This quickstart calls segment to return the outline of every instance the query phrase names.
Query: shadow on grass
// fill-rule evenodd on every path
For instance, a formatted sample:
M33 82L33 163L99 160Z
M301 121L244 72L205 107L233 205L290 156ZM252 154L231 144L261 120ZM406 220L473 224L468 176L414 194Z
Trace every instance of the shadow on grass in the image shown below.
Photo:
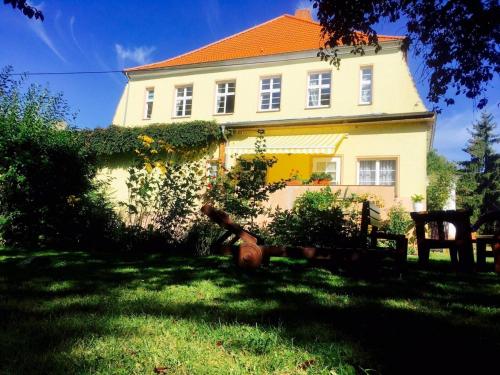
M500 350L500 294L499 279L491 273L464 275L451 273L448 262L434 262L428 270L420 271L413 263L404 281L382 276L363 279L333 274L327 270L308 267L304 262L281 260L251 274L241 273L224 258L214 257L196 259L167 257L160 255L107 255L78 252L59 253L51 252L29 253L5 249L0 251L0 357L4 359L0 364L0 373L76 373L93 372L89 359L55 355L76 346L81 340L109 335L127 335L127 328L117 323L117 318L135 316L171 317L211 324L256 325L270 329L279 327L280 340L305 349L324 364L333 368L339 365L337 357L327 348L348 347L342 358L361 374L369 370L386 374L431 373L482 373L492 368ZM180 298L175 298L175 287L194 287ZM201 283L208 283L217 289L217 295L211 297Z

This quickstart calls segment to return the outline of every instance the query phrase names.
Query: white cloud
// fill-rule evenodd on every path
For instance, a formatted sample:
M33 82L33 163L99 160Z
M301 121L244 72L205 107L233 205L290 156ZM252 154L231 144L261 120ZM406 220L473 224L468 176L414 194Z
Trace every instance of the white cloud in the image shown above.
M151 62L151 56L156 48L143 46L130 48L126 48L120 44L115 44L115 49L118 61L120 66L122 66L127 62L131 62L139 65L143 65Z
M86 57L86 55L80 45L75 35L74 28L75 23L76 19L75 16L71 16L69 22L70 30L70 34L74 44L82 54Z
M472 124L480 118L481 112L473 107L470 109L457 112L452 112L438 117L434 142L434 146L440 154L442 154L451 160L458 161L467 159L467 154L461 150L465 147L470 136L468 129L472 129ZM492 105L486 108L486 112L493 114L497 123L499 118L500 112L498 106Z
M203 3L203 6L205 15L205 19L211 33L212 37L216 37L220 24L220 8L218 0L208 0Z
M67 62L67 61L57 48L51 38L48 34L42 21L35 21L28 23L30 27L37 37L63 62Z

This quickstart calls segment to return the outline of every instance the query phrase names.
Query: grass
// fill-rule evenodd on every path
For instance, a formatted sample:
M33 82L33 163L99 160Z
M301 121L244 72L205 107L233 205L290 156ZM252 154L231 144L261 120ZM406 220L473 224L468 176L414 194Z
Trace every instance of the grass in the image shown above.
M90 254L81 252L31 252L3 249L0 256L0 374L152 374L156 373L175 374L335 374L484 373L493 368L500 352L500 278L492 273L461 275L450 272L448 260L434 260L429 271L419 271L413 263L406 278L401 281L384 275L368 279L354 278L311 267L300 261L276 260L270 267L251 274L240 273L223 257L190 259L151 255L135 256Z

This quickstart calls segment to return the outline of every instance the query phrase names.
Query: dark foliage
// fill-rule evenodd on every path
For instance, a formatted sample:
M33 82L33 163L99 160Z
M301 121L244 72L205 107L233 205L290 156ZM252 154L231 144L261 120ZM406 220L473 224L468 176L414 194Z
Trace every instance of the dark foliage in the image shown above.
M92 130L81 130L79 134L86 147L97 155L101 160L114 155L132 152L142 146L138 136L148 136L157 141L162 141L167 143L170 147L176 151L184 153L194 150L199 151L206 150L223 140L223 135L219 126L214 121L194 121L190 122L167 124L152 124L148 126L127 127L113 126L105 128L99 128Z
M311 0L318 11L318 17L324 32L328 37L327 48L319 53L322 57L338 66L340 60L337 53L339 45L352 45L352 53L363 54L366 46L373 46L377 52L382 48L373 26L384 20L395 22L401 20L406 23L407 35L402 44L403 51L407 51L411 44L416 55L422 55L424 60L429 83L428 100L437 106L443 99L447 106L454 103L453 96L465 95L469 98L478 99L477 106L482 109L487 103L487 99L484 95L489 82L500 72L500 55L498 47L500 42L499 3L495 0L407 0L403 1L389 0L372 1L354 0Z
M85 247L94 248L98 246L106 246L106 242L116 238L120 223L110 204L102 190L93 180L97 170L95 155L82 147L76 132L66 127L71 118L67 104L60 94L51 94L48 90L36 85L23 87L23 80L14 80L10 78L11 66L0 71L0 238L8 244L29 247L36 246Z
M473 124L473 128L470 133L471 137L464 151L470 155L470 159L460 163L459 178L457 185L457 199L460 207L469 209L473 211L473 220L477 219L479 215L490 211L500 209L500 154L495 152L494 146L500 142L500 136L495 133L496 125L492 114L482 113L480 120Z
M20 11L26 16L31 19L31 18L35 17L35 19L39 19L42 21L44 20L44 16L42 12L36 8L30 5L28 1L26 0L3 0L4 4L7 5L11 5L13 9L17 9Z

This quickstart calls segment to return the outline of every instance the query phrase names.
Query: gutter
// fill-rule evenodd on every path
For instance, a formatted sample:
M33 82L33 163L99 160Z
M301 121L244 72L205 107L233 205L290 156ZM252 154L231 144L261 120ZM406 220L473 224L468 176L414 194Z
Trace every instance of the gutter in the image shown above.
M436 128L437 119L437 115L434 111L434 120L431 124L431 131L430 138L429 142L428 151L430 151L433 149L433 145L434 141Z
M125 103L123 118L123 122L122 126L126 126L126 119L127 115L129 98L130 82L130 78L128 74L128 72L124 72L124 74L127 78L126 92Z
M285 126L304 125L339 124L368 123L386 121L399 121L397 122L412 120L425 120L432 121L432 129L434 129L435 119L435 112L424 112L399 113L395 114L378 114L355 116L338 116L320 117L297 119L296 118L275 120L261 121L227 122L223 124L229 128L243 128L262 127Z

